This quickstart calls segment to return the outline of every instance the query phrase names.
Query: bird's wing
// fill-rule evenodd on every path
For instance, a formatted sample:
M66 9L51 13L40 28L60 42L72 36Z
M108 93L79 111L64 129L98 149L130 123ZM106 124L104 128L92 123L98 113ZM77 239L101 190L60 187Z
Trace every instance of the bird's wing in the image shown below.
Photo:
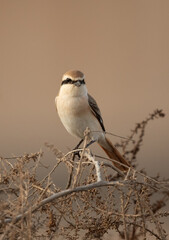
M91 111L97 119L99 122L101 126L103 131L105 132L105 128L103 123L103 119L102 119L100 110L95 100L92 96L88 94L88 101Z

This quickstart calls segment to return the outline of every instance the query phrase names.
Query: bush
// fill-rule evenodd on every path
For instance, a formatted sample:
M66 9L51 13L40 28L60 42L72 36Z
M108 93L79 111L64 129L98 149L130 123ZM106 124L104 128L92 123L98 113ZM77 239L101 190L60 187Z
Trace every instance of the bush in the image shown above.
M131 134L127 139L123 139L117 146L123 151L125 156L131 164L131 166L126 174L116 169L112 163L111 159L99 156L93 156L88 148L85 147L85 142L82 149L76 149L76 153L78 150L80 155L74 154L75 150L71 151L66 154L62 153L52 145L46 143L46 147L53 153L57 160L56 165L46 175L43 179L39 179L37 172L39 166L43 167L42 158L43 152L39 152L32 154L28 154L18 157L5 158L1 157L0 162L1 166L0 171L0 233L1 239L67 239L71 240L76 239L106 239L125 239L129 240L150 239L166 239L166 234L163 225L169 215L169 211L166 211L167 205L169 198L168 180L162 179L158 175L154 178L147 175L145 171L137 171L137 165L136 158L141 146L144 136L146 127L149 122L157 118L164 117L162 110L156 110L145 120L137 124ZM67 186L61 190L52 180L52 175L57 173L59 164L66 166L68 178ZM86 134L85 141L88 135Z

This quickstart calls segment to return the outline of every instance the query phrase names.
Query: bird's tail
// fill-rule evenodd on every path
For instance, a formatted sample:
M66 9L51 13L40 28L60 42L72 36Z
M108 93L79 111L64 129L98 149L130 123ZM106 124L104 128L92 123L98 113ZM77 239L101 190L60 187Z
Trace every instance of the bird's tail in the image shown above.
M124 165L118 164L117 162L113 162L115 166L116 167L122 171L127 171L130 166L130 165L127 161L113 145L109 139L105 137L98 141L98 143L100 146L105 152L109 157L110 158L119 162L120 163L124 164ZM125 165L126 165L126 167L124 166Z

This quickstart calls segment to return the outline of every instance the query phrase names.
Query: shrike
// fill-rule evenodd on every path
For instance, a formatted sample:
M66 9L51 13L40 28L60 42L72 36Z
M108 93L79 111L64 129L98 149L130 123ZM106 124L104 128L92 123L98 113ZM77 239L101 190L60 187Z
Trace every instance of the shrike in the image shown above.
M55 100L57 111L62 123L68 132L72 135L78 137L83 140L84 136L84 132L88 126L90 131L89 134L90 141L96 141L110 158L115 160L127 166L127 167L121 165L114 161L114 165L121 170L125 171L127 170L130 165L125 159L113 145L109 139L105 135L105 129L102 118L100 110L96 102L92 96L88 94L87 88L85 83L84 74L77 70L67 71L63 76L62 81L59 93Z

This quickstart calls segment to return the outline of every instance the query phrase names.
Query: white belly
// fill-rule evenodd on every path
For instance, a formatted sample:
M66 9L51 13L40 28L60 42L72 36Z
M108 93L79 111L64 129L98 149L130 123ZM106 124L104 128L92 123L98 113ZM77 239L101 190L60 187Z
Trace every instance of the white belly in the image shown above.
M84 132L88 126L91 132L90 135L91 139L93 139L97 140L99 136L103 135L102 130L100 124L96 118L91 111L89 106L87 97L86 96L82 97L62 97L60 96L56 97L56 104L59 116L64 126L68 132L72 135L81 138L85 137L84 136Z

